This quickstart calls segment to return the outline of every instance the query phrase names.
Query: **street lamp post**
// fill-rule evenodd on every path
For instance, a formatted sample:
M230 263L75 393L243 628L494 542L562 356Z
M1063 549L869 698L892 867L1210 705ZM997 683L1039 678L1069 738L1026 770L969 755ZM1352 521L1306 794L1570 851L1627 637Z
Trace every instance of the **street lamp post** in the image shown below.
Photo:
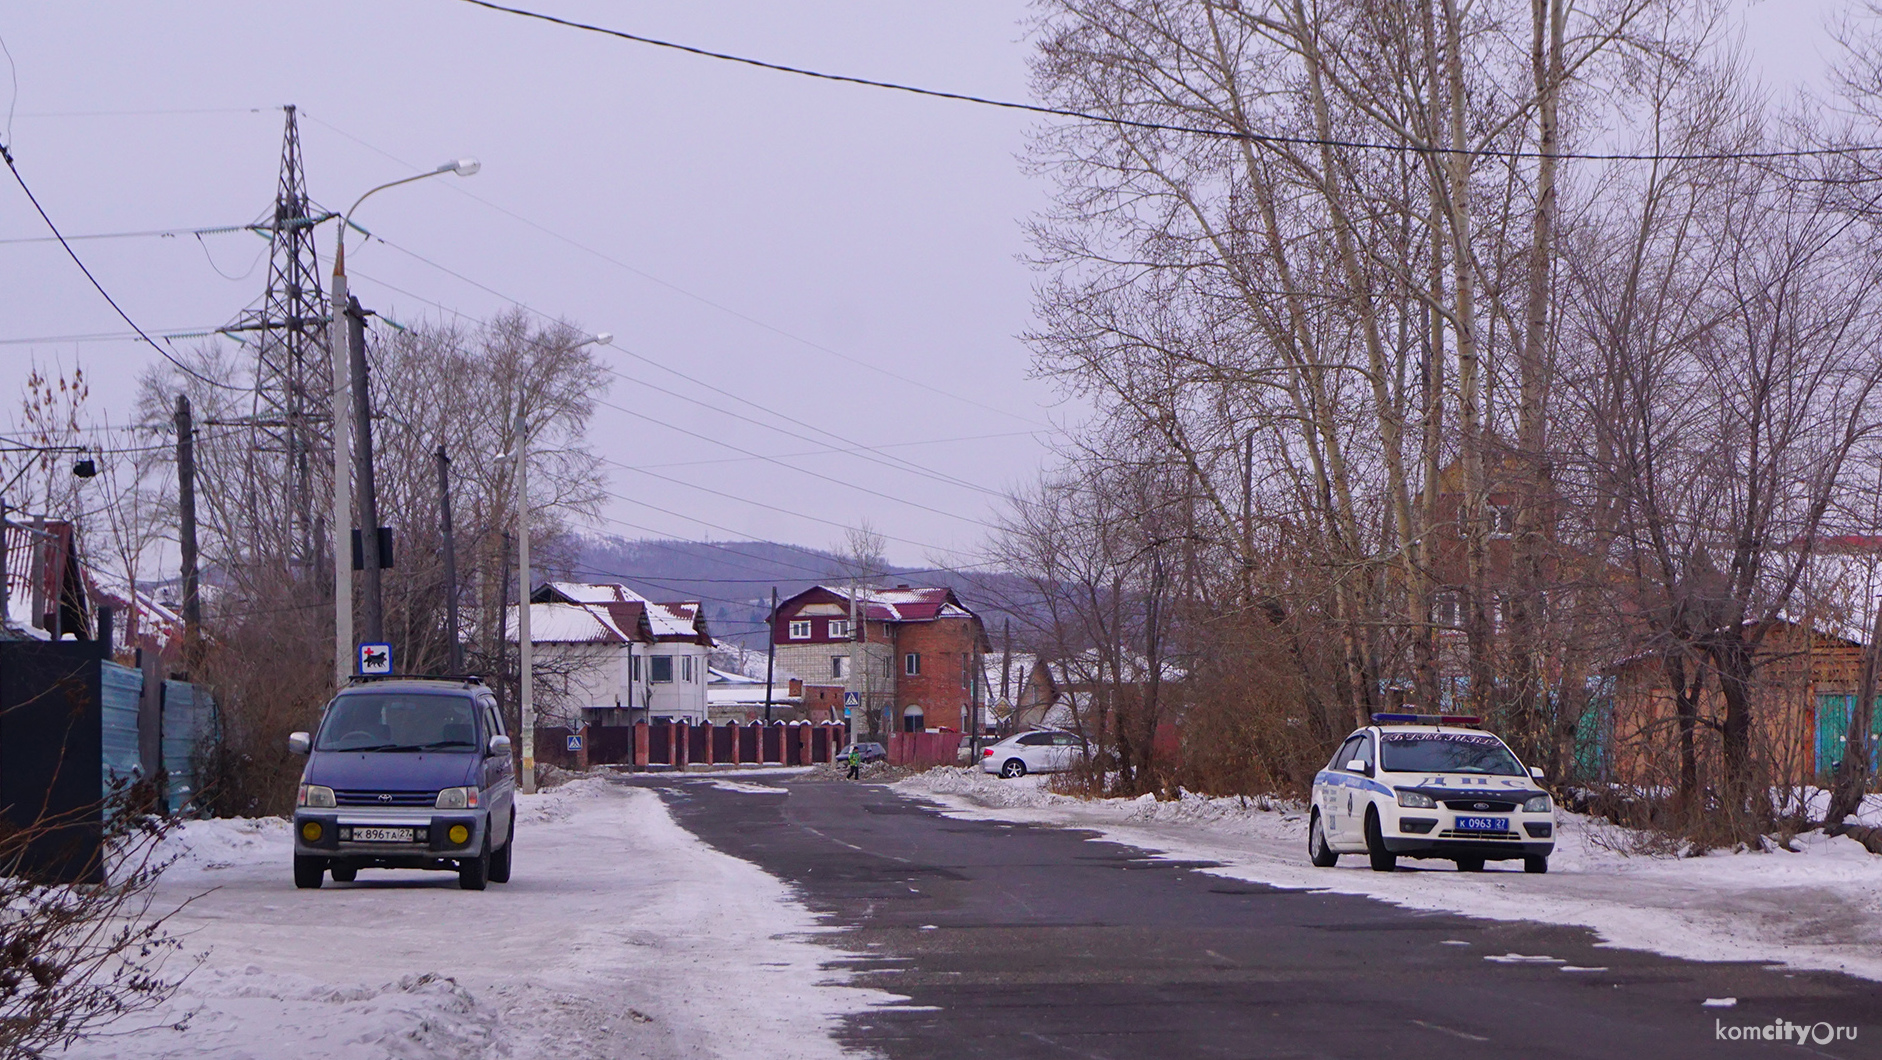
M516 483L515 510L519 580L518 636L519 640L519 709L522 767L521 789L524 794L535 794L535 725L533 707L533 647L531 629L531 585L532 581L527 483L529 427L526 412L527 385L519 386L515 423ZM600 332L573 346L612 343L612 333Z
M331 530L333 543L335 630L335 688L344 687L355 666L350 541L353 518L351 490L351 445L347 429L350 394L350 316L344 260L344 239L353 212L371 195L384 189L449 172L464 176L475 175L481 163L468 158L442 164L434 170L385 183L367 190L342 216L337 236L331 287L330 339L332 383L331 407L334 471Z

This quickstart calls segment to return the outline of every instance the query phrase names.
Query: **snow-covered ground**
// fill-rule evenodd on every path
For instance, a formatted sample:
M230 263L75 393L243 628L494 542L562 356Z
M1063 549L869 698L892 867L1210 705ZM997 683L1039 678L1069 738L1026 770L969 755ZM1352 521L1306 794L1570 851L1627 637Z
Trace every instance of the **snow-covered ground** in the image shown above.
M365 871L357 883L298 892L291 882L289 825L280 819L192 821L174 841L183 855L160 882L160 904L199 895L170 924L205 961L161 1011L112 1029L151 1028L81 1043L65 1055L75 1058L341 1058L834 1057L842 1053L828 1033L840 1015L897 1000L890 994L847 986L828 965L843 955L812 938L823 930L781 883L748 863L714 851L675 823L655 793L596 777L520 799L514 880L479 893L458 890L455 873Z
M1053 794L1037 776L1007 781L976 770L941 768L898 782L898 791L933 799L959 817L1092 829L1105 838L1177 859L1218 861L1220 875L1285 887L1309 887L1370 896L1413 908L1589 927L1611 944L1694 959L1764 961L1882 978L1882 861L1852 840L1814 833L1795 839L1800 852L1714 854L1693 858L1630 857L1614 852L1623 836L1609 825L1560 812L1558 843L1547 875L1525 875L1518 862L1493 863L1485 874L1458 873L1448 862L1401 860L1398 873L1372 873L1361 856L1344 856L1336 868L1316 869L1306 860L1306 818L1299 805L1192 795L1174 801L1082 799ZM1864 808L1864 820L1882 820L1882 806L1873 797Z

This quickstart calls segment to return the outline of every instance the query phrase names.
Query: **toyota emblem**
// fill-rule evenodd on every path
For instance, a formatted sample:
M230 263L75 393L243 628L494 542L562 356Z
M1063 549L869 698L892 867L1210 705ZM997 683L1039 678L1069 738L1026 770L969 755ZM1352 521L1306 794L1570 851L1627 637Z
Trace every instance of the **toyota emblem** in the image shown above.
M393 796L388 793L383 793L378 796L378 800L382 802L392 802ZM1485 808L1481 804L1478 808Z
M1490 808L1488 803L1482 802L1473 803L1473 809L1480 810L1487 810ZM388 796L382 796L382 798L388 798Z

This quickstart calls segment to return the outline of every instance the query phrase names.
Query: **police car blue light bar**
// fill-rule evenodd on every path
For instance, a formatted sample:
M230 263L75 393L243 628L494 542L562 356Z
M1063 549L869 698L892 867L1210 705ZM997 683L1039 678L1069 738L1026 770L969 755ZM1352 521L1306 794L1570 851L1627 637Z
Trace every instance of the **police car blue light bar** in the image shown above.
M1472 715L1429 715L1410 713L1380 712L1370 715L1374 724L1423 724L1473 726L1481 723L1481 717Z

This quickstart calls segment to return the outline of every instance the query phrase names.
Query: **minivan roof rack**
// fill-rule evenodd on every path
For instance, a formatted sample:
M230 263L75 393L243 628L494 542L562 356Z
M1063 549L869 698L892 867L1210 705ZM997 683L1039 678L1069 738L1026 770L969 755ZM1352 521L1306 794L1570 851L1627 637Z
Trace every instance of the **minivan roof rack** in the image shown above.
M480 675L469 674L453 675L423 674L353 674L348 676L348 684L385 681L408 680L448 681L459 682L469 685L484 685L486 680Z

